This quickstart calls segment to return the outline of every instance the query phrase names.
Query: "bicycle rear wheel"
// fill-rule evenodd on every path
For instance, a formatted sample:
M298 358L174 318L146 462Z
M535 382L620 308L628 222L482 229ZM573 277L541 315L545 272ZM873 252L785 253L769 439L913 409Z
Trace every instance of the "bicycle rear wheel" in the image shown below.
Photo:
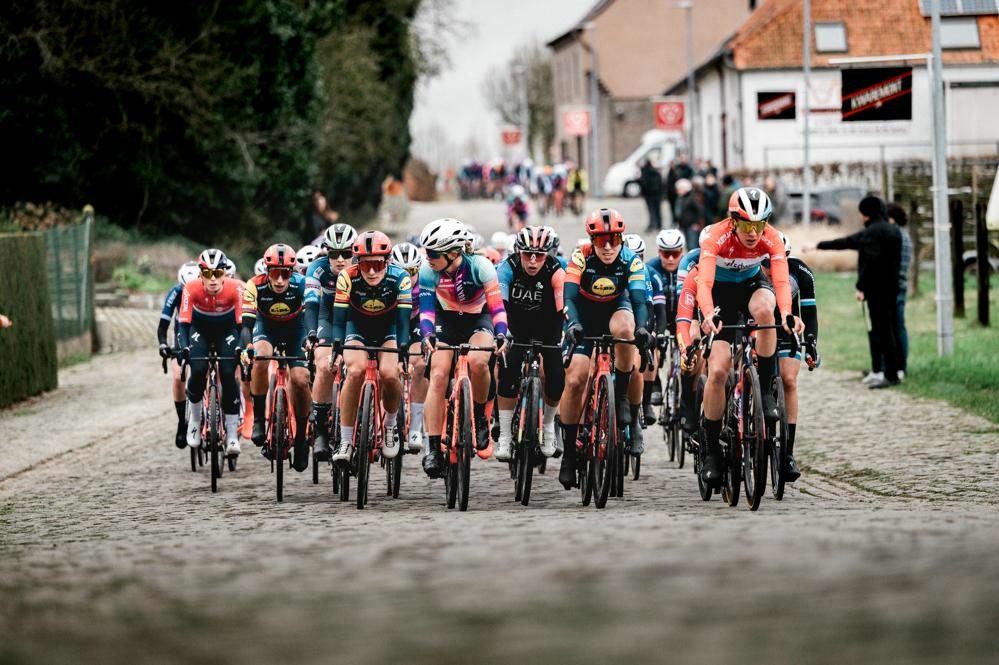
M288 427L287 400L284 388L276 390L273 394L273 402L274 408L271 421L274 464L275 468L276 496L278 502L283 502L284 458L284 454L288 446L289 431Z
M460 436L457 442L457 479L458 507L460 511L467 511L469 498L470 469L471 459L475 453L473 448L472 421L472 401L470 380L466 377L462 379L459 388L459 432Z
M766 446L766 431L764 422L762 392L756 368L751 365L744 369L744 393L742 403L742 463L746 502L749 508L754 511L758 509L763 495L766 490L766 481L768 464Z
M774 432L767 432L768 439L771 443L771 448L769 452L771 477L771 492L774 499L779 501L783 499L785 489L786 471L788 467L787 442L788 432L787 414L783 383L780 377L774 377L773 382L773 391L776 397L780 415Z
M521 415L523 421L522 436L520 442L520 460L521 472L518 481L521 504L525 506L529 505L533 479L535 449L539 450L541 433L541 417L543 406L541 399L541 383L539 377L533 377L526 382L526 403Z
M218 490L218 481L222 474L222 468L224 463L220 449L220 418L217 386L212 382L208 387L208 395L207 414L209 438L209 446L211 458L211 491L215 494Z
M357 437L357 446L354 454L357 466L356 508L364 509L370 475L370 454L374 441L374 386L369 383L364 388L356 427Z
M593 472L595 507L605 508L614 476L618 452L617 429L614 395L610 375L602 375L597 382L597 393L593 425L594 431L594 448L592 452L595 462Z
M514 482L514 497L516 502L520 502L523 495L522 491L523 489L521 479L524 471L523 466L524 457L523 442L523 431L521 426L524 398L519 396L513 410L513 416L511 421L512 453L512 457L510 463L510 469L511 477Z

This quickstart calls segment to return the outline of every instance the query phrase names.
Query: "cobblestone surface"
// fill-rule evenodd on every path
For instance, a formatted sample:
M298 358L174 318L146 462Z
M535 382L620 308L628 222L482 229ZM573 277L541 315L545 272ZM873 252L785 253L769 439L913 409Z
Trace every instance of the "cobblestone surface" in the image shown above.
M367 511L334 500L327 484L290 471L285 503L276 505L269 466L247 443L237 471L223 477L219 494L211 495L207 469L191 473L186 452L175 450L168 380L155 364L122 354L120 363L102 368L101 381L132 395L129 403L96 405L69 394L42 397L33 413L0 413L0 459L36 444L38 430L57 419L84 423L91 413L105 424L75 435L63 431L51 437L78 448L0 482L0 649L0 662L150 663L395 662L432 663L782 662L795 663L892 662L907 663L996 662L999 615L999 515L994 507L996 433L976 419L937 403L883 392L875 399L848 376L821 371L802 378L801 456L811 469L781 503L767 498L758 513L699 500L692 472L668 463L660 434L649 430L642 477L602 511L580 506L577 493L562 492L551 473L538 478L530 507L514 504L508 472L493 460L474 463L470 512L446 511L440 483L427 480L408 456L401 499L390 500L373 492ZM459 209L462 214L493 213L497 207L474 203ZM121 416L134 407L148 420ZM437 212L417 207L422 222Z

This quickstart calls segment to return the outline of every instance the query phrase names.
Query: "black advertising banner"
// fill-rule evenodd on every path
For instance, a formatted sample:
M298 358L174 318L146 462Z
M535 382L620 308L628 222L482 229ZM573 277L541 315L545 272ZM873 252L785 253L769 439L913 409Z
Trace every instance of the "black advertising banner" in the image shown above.
M796 93L792 91L784 91L780 92L757 92L757 108L758 120L794 120L796 116Z
M867 121L912 120L912 67L893 67L891 68L866 68L841 70L841 109L843 121Z

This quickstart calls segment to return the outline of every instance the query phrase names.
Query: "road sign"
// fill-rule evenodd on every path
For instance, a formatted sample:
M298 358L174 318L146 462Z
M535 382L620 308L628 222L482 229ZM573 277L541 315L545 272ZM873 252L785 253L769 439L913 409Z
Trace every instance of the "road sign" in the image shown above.
M520 143L522 138L522 133L520 129L515 127L509 126L511 127L505 127L501 129L501 134L503 145L516 145Z
M563 133L568 136L584 136L589 134L591 129L590 112L588 109L573 109L563 111L562 117L563 127Z
M670 100L666 101L656 101L654 107L656 128L669 131L683 131L685 119L685 105L684 101L676 100Z

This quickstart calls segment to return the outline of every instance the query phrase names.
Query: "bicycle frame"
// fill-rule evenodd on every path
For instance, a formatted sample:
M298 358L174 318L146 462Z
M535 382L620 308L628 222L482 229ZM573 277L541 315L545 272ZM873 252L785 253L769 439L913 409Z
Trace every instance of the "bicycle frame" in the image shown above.
M467 379L471 382L468 366L467 353L474 351L479 351L495 353L495 348L475 346L466 343L454 346L438 343L435 349L455 352L452 358L451 383L452 385L448 403L457 403L459 396L460 384L462 379ZM457 463L457 450L453 440L454 436L442 437L442 451L449 463L453 464ZM444 432L458 432L460 415L456 409L451 418L450 427L448 427L447 410L447 403L445 403ZM477 425L473 416L471 424L473 442L477 440ZM427 361L429 366L429 357Z
M311 350L306 356L286 356L286 345L282 344L275 351L275 355L267 356L254 356L253 362L264 362L277 361L277 366L273 376L275 382L269 390L268 400L269 404L268 424L266 445L274 450L274 428L276 424L274 414L276 407L274 397L278 390L285 390L287 395L289 372L289 363L306 359L309 366L310 374L314 374L315 369ZM280 462L287 458L288 450L275 451L274 460ZM286 415L289 421L288 425L290 430L291 415L286 411ZM305 427L306 423L296 423L296 427Z

